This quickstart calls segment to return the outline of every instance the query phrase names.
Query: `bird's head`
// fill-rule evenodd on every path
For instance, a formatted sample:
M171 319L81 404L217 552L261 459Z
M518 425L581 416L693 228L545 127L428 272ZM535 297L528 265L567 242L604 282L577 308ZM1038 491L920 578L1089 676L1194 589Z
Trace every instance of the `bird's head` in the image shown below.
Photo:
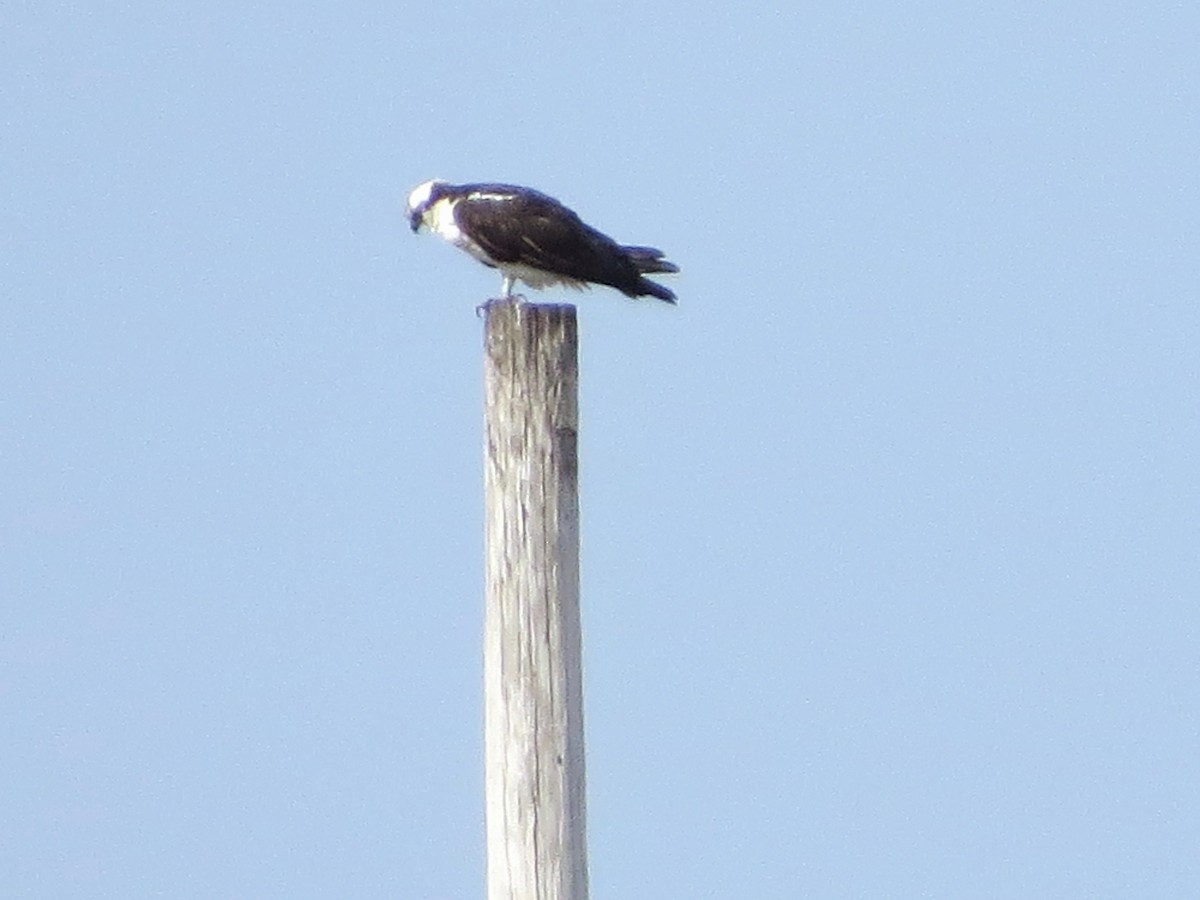
M447 186L445 182L438 180L429 180L420 184L411 191L407 200L407 213L412 231L417 233L423 226L428 224L425 220L425 215L433 203L440 198L443 189Z

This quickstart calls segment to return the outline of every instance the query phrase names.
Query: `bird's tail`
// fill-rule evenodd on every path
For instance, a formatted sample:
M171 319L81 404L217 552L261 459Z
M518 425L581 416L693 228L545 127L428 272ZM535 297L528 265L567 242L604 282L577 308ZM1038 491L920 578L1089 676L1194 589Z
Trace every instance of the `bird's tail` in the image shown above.
M662 251L652 247L632 246L623 246L622 250L634 265L639 274L674 273L680 271L676 265L664 259ZM635 296L652 296L669 303L674 304L676 300L674 293L664 286L643 277L637 281Z
M643 277L641 277L637 285L637 292L631 296L651 296L671 304L676 304L676 297L674 293L664 286Z
M634 264L640 273L644 274L665 273L675 273L679 271L676 265L664 259L664 252L653 247L633 246L625 246L621 248L627 256Z

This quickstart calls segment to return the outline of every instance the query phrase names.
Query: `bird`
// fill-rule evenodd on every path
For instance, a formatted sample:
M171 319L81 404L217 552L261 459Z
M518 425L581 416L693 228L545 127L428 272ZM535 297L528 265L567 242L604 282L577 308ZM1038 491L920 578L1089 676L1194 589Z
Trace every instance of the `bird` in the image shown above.
M665 259L662 251L648 246L624 246L584 222L576 213L552 197L531 188L499 183L453 184L434 179L418 184L407 197L407 212L413 233L427 229L502 274L501 299L524 299L512 293L517 280L537 290L558 284L580 290L593 284L610 286L630 297L650 296L675 305L676 295L666 287L643 276L679 272L678 267Z

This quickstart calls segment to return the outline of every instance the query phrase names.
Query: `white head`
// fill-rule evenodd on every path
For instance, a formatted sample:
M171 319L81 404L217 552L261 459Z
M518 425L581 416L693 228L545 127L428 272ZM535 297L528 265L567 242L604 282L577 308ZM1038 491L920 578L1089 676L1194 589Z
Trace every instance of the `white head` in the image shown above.
M413 232L418 231L424 222L424 215L431 205L438 197L441 189L445 186L445 182L434 179L422 183L415 187L410 193L407 200L407 212Z

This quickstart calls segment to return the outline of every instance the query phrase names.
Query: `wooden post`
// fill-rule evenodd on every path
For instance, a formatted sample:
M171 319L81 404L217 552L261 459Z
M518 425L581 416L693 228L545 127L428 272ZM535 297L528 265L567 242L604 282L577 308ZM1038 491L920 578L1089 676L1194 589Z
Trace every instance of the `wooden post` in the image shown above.
M487 900L587 900L586 816L579 583L577 340L576 309L570 305L529 305L512 301L493 301L486 309L485 346L486 529L485 720L487 868Z

